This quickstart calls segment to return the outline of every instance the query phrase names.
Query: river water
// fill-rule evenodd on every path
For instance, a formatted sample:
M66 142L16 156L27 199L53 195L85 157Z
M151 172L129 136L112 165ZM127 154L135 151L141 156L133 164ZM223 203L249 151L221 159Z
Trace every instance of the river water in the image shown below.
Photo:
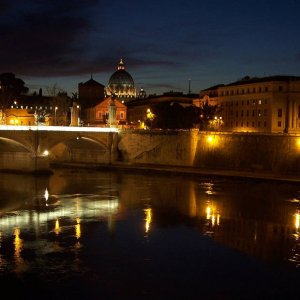
M300 262L299 213L300 185L293 183L251 180L172 175L149 173L106 171L70 170L57 169L52 176L35 177L30 175L0 174L0 290L13 299L215 299L299 299Z

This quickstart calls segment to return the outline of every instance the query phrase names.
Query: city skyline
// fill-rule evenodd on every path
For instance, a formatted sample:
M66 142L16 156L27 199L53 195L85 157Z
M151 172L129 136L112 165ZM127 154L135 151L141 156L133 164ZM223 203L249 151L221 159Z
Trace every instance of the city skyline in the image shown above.
M296 38L300 32L300 21L298 17L300 4L293 0L283 2L250 0L244 1L193 1L185 2L177 0L161 2L131 1L127 3L119 1L106 2L101 0L79 1L29 1L23 2L19 0L10 1L0 0L1 13L0 34L2 44L0 51L1 73L10 72L23 79L27 87L49 87L56 85L69 93L77 92L78 83L87 81L92 75L95 80L106 86L119 61L123 57L126 69L133 77L137 90L143 87L148 94L158 94L172 90L187 93L190 86L193 93L220 83L227 84L245 76L299 75L300 59L300 42Z

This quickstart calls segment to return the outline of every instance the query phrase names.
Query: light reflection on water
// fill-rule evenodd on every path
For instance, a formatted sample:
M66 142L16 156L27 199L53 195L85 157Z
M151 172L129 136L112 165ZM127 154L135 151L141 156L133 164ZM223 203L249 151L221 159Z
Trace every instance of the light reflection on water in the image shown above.
M92 278L92 287L104 286L106 291L116 286L125 293L130 293L125 286L118 281L120 275L128 277L125 282L130 282L130 276L140 280L137 274L163 289L154 278L159 275L174 280L183 280L181 272L189 279L190 284L197 283L193 277L202 277L201 269L211 275L223 266L225 274L230 269L222 259L225 251L234 251L224 260L233 263L237 259L252 260L261 267L267 263L273 266L291 266L296 269L300 264L299 221L299 201L294 201L299 189L297 185L284 183L233 181L223 179L213 180L164 176L157 176L106 172L70 171L58 170L49 178L36 178L24 175L3 174L0 181L0 275L15 274L24 278L30 274L38 274L39 280L55 283L80 276L84 279L84 284L90 288ZM147 295L153 293L145 283L140 283ZM179 271L168 274L162 268L167 263L167 269ZM211 255L215 253L211 265L205 266ZM213 264L220 259L219 264L214 270ZM195 268L198 263L201 268Z

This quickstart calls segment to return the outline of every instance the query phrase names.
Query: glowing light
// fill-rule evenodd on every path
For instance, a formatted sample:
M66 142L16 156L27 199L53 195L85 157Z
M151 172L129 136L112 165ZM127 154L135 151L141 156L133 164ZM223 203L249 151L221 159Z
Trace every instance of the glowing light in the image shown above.
M145 221L146 221L145 225L145 229L146 233L149 231L151 222L152 222L152 209L150 208L148 208L144 210L146 216Z
M207 138L207 142L210 143L214 142L213 141L213 137L212 136L208 136Z
M44 196L46 201L47 201L49 197L49 193L47 189L48 188L46 188Z
M211 207L209 206L207 206L206 211L206 219L210 219L211 215Z
M297 231L299 230L300 222L300 215L299 210L295 215L295 227Z
M46 149L43 153L44 156L48 156L49 155L49 151L47 150Z
M54 232L58 235L60 232L61 231L60 228L59 220L57 219L56 219Z
M217 224L219 227L220 223L220 214L217 214Z
M296 141L296 145L299 150L300 148L300 138L297 138Z
M76 223L75 227L76 237L78 240L81 236L81 231L80 222L80 218L76 218L77 225Z
M21 257L21 253L23 246L22 239L20 237L20 230L19 228L15 228L14 233L15 238L14 239L15 253L15 257L18 259L22 258Z
M215 225L219 226L220 224L220 219L221 217L219 213L216 213L217 209L210 204L208 202L206 209L206 219L211 221L212 226L216 226Z

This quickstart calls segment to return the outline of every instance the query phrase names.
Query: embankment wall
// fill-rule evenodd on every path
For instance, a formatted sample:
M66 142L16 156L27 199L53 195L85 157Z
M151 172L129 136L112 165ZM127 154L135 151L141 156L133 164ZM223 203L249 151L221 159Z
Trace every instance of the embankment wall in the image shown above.
M117 159L127 163L184 166L203 168L229 170L258 171L264 171L280 173L292 173L296 174L300 173L300 136L284 134L234 133L214 132L201 132L196 130L184 131L135 130L131 131L126 130L119 133L117 147Z

